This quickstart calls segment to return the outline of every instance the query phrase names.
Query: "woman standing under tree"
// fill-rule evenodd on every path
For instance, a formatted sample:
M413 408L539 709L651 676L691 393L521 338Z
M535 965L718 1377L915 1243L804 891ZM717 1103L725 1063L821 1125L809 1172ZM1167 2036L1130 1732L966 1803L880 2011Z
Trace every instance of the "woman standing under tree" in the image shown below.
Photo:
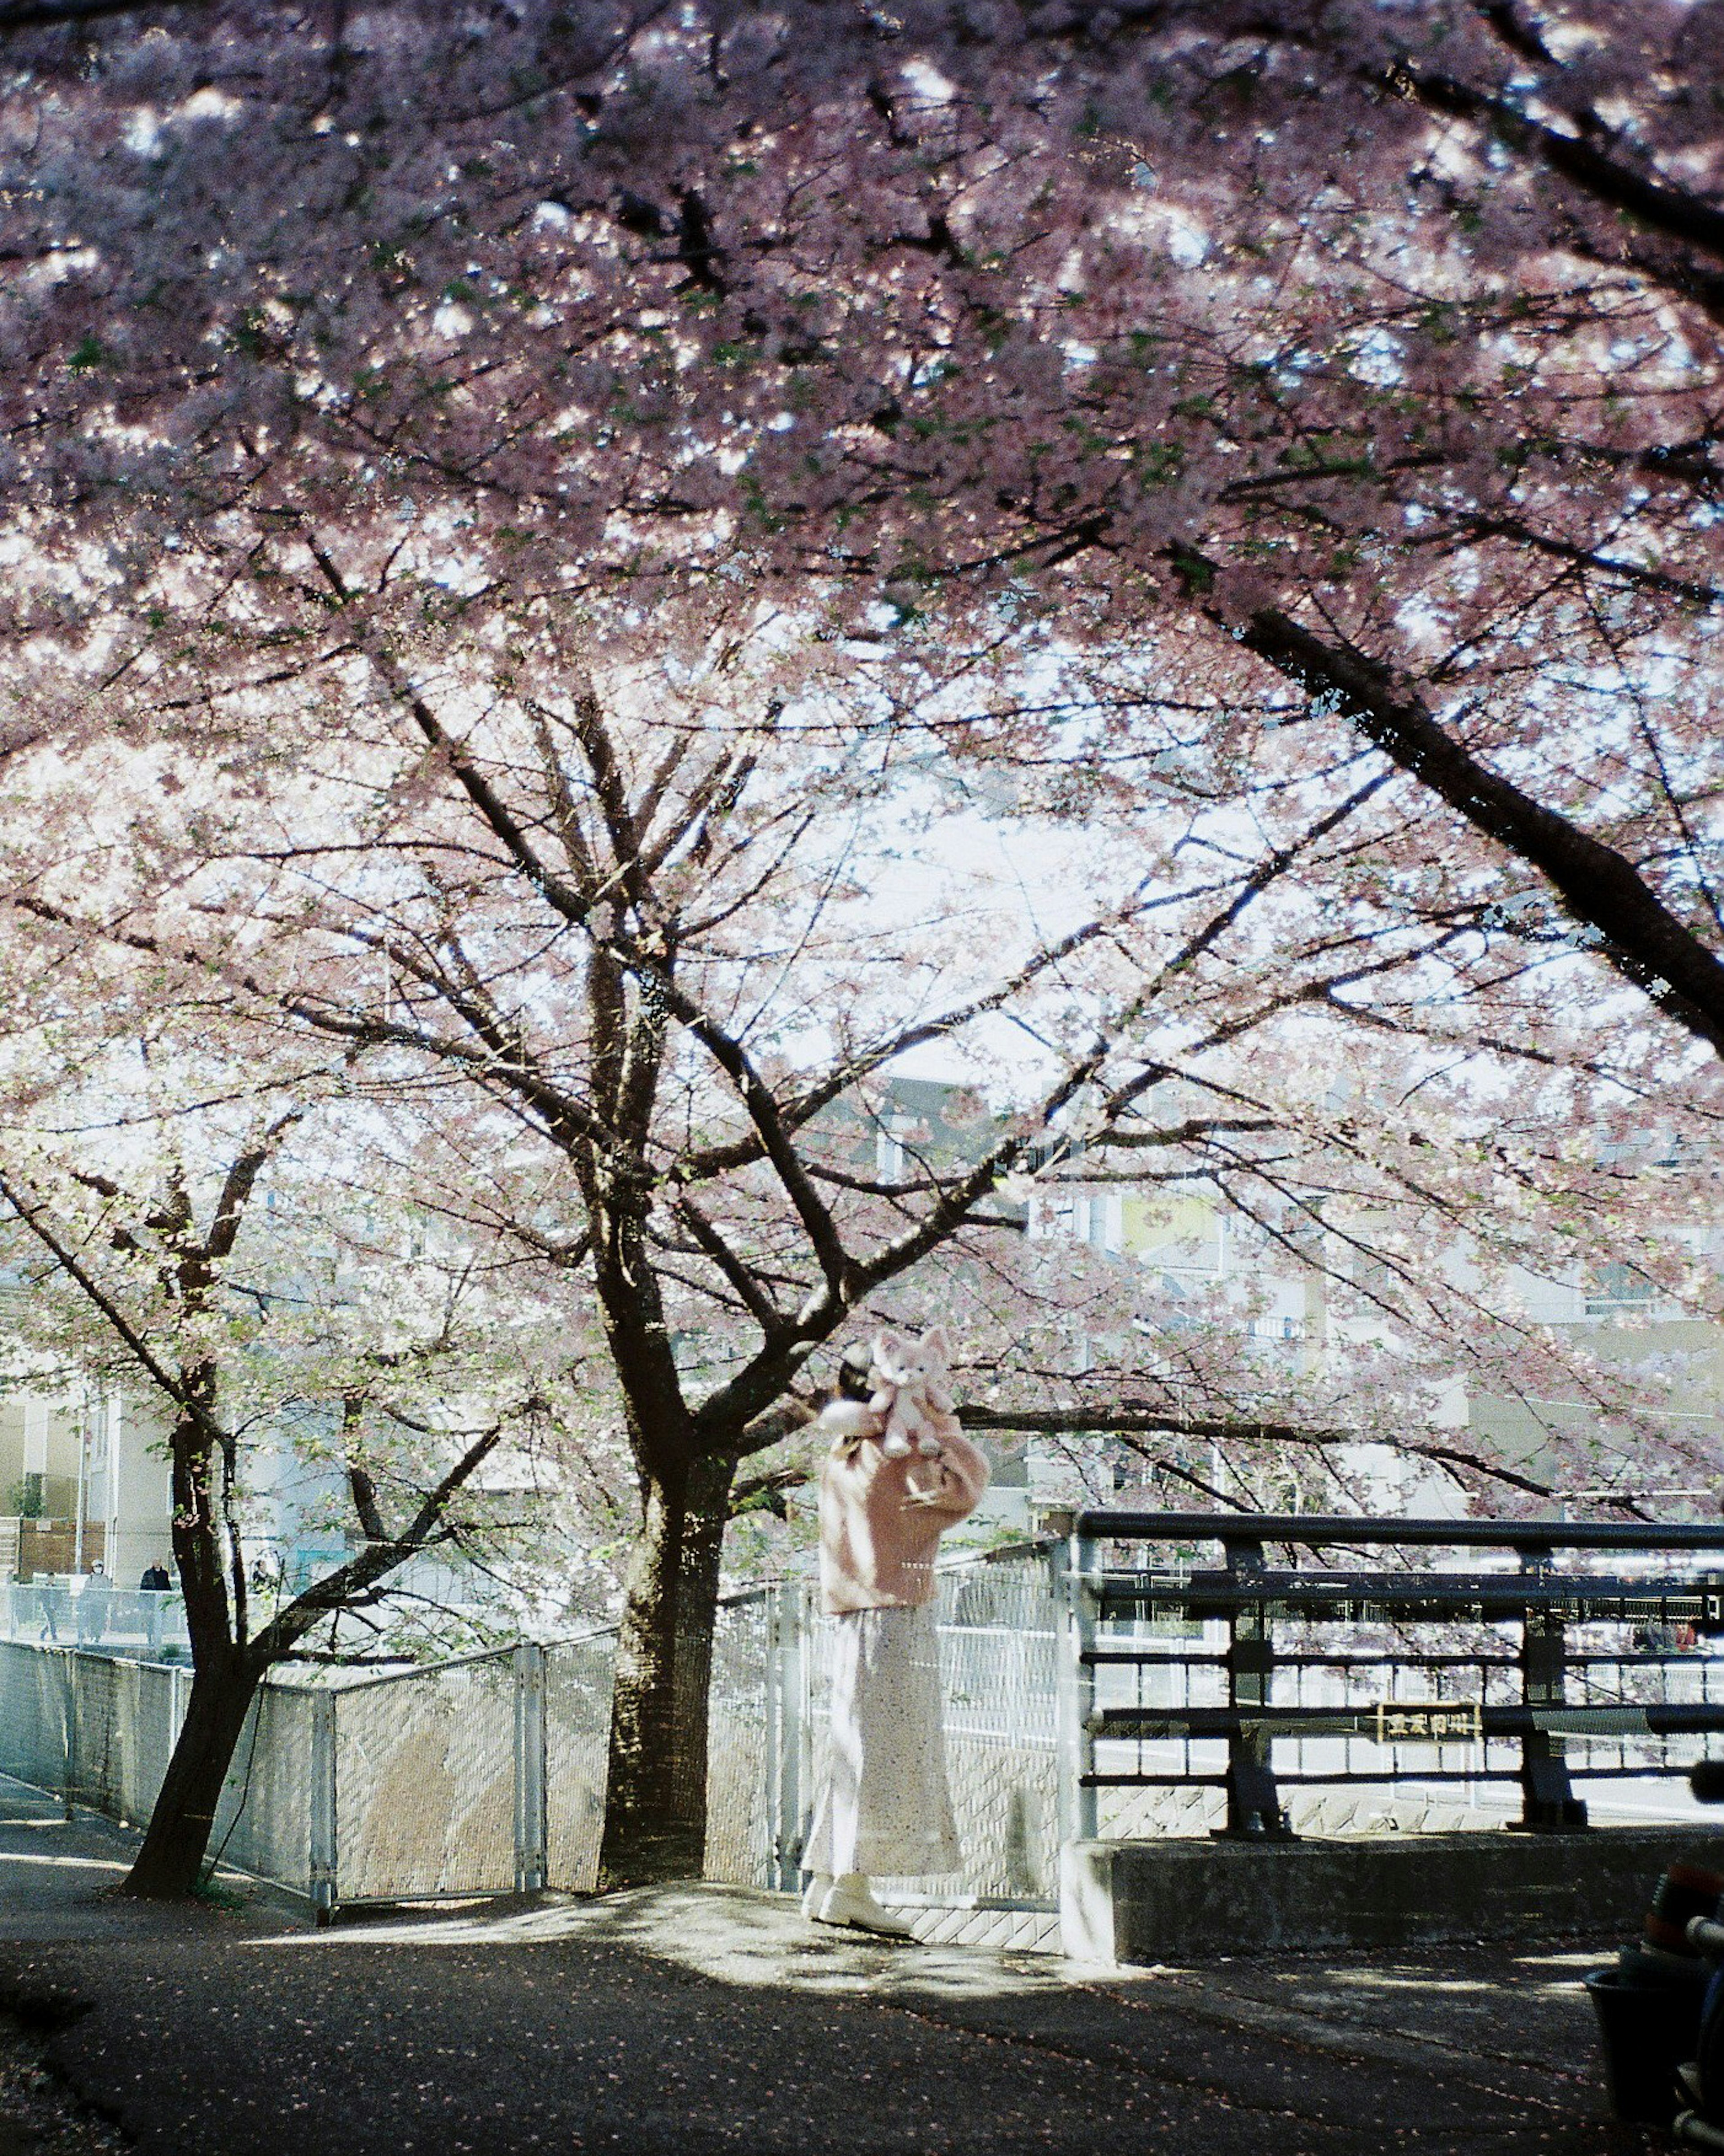
M819 1418L834 1439L823 1468L819 1501L822 1609L837 1620L832 1690L830 1763L805 1851L804 1912L815 1922L907 1938L911 1926L874 1900L870 1877L949 1873L961 1861L945 1761L938 1640L933 1615L934 1565L941 1533L972 1512L989 1480L983 1457L962 1435L943 1386L947 1349L938 1329L912 1344L885 1332L875 1342L870 1401L838 1399Z

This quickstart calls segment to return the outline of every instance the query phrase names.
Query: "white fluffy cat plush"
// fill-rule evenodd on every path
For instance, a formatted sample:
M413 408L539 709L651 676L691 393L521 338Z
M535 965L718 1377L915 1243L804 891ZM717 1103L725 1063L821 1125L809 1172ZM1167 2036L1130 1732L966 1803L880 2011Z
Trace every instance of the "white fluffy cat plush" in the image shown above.
M891 1330L882 1331L873 1342L871 1375L876 1385L869 1408L885 1419L880 1447L886 1456L902 1459L915 1450L926 1459L936 1458L942 1450L937 1419L951 1416L954 1406L947 1386L951 1349L943 1327L934 1327L917 1342Z

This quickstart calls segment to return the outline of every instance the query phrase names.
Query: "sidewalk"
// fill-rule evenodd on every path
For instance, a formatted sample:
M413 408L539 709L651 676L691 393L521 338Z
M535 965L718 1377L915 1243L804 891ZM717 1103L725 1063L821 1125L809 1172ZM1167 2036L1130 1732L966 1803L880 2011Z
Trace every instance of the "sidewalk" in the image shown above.
M811 1931L787 1899L716 1886L647 1890L596 1901L471 1907L313 1929L258 1899L243 1911L151 1909L100 1894L121 1873L133 1838L84 1814L69 1828L50 1801L0 1780L0 2007L26 2015L73 2096L157 2156L506 2156L518 2152L623 2150L644 2156L906 2156L1165 2151L1171 2156L1636 2156L1661 2143L1606 2117L1589 2009L1576 1979L1615 1943L1559 1942L1516 1955L1481 1948L1380 1967L1364 1957L1290 1958L1137 1974L1085 1972L1044 1956L876 1943Z

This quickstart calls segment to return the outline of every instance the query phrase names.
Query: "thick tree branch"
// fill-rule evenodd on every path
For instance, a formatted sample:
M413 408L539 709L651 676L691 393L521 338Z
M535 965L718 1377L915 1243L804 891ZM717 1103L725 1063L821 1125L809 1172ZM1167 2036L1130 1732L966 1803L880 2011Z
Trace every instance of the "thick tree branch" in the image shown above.
M1357 1428L1306 1426L1235 1416L1203 1417L1145 1408L1018 1410L963 1406L957 1410L966 1430L1034 1434L1138 1433L1190 1437L1219 1443L1239 1440L1317 1448L1364 1442L1369 1434ZM1463 1448L1398 1434L1397 1449L1444 1466L1475 1473L1542 1500L1552 1496L1553 1487ZM1222 1494L1203 1484L1197 1484L1214 1496Z
M1724 260L1724 212L1686 188L1649 177L1584 140L1531 118L1508 101L1402 56L1392 79L1394 85L1434 112L1479 122L1507 147L1530 154L1602 205L1629 217L1640 226Z
M120 15L158 11L163 0L0 0L0 36L12 31L42 28L71 27ZM211 0L167 0L172 9L190 11L208 6Z
M1367 740L1486 835L1537 870L1577 921L1596 932L1596 940L1579 938L1689 1031L1724 1055L1724 963L1655 895L1629 860L1490 769L1449 732L1413 691L1398 686L1386 669L1349 645L1324 640L1277 608L1253 612L1238 630L1240 642L1357 729Z
M757 1272L752 1271L737 1256L713 1224L708 1220L685 1192L677 1197L676 1211L699 1248L719 1270L768 1342L776 1341L789 1322L765 1292Z

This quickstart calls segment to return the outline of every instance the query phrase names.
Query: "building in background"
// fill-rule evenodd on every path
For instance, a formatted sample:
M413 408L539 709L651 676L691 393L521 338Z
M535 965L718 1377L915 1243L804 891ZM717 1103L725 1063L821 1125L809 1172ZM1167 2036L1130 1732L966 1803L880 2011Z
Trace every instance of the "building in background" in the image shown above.
M1347 1353L1393 1339L1392 1320L1341 1307L1344 1285L1370 1292L1377 1261L1309 1215L1249 1216L1218 1187L1197 1178L1174 1190L1085 1186L1081 1158L1040 1183L1030 1202L1028 1231L1033 1238L1070 1240L1132 1270L1145 1336L1178 1334L1186 1308L1236 1312L1239 1333L1265 1361L1279 1358L1291 1370L1344 1368ZM1718 1448L1724 1433L1724 1327L1687 1315L1634 1265L1611 1262L1583 1276L1563 1278L1515 1267L1497 1291L1517 1317L1573 1339L1601 1363L1646 1372L1645 1391L1663 1424ZM1434 1423L1532 1480L1556 1485L1560 1503L1629 1499L1681 1510L1697 1502L1715 1510L1716 1493L1647 1464L1598 1435L1599 1408L1588 1399L1510 1397L1470 1380L1460 1348ZM1391 1514L1454 1512L1460 1503L1455 1485L1379 1444L1348 1449L1347 1473L1373 1491L1373 1508ZM1578 1435L1594 1436L1593 1467L1588 1480L1567 1481L1552 1440ZM1458 1286L1476 1270L1460 1239L1431 1258ZM1122 1479L1131 1471L1119 1448L1095 1447L1088 1496L1104 1495L1110 1457ZM1270 1509L1300 1509L1296 1477L1282 1491L1239 1488L1230 1494ZM1690 1228L1671 1229L1669 1240L1697 1255L1717 1238ZM1211 1466L1224 1483L1229 1465L1218 1450Z
M1105 1362L1149 1373L1162 1368L1181 1332L1221 1322L1266 1373L1344 1375L1347 1357L1393 1343L1393 1322L1370 1303L1376 1260L1325 1227L1320 1212L1267 1202L1248 1213L1201 1175L1168 1183L1090 1178L1082 1147L1065 1147L1045 1160L1015 1214L1031 1240L1075 1244L1128 1275L1135 1338L1071 1338L1073 1374ZM1662 1424L1716 1446L1724 1435L1724 1327L1685 1315L1631 1262L1569 1279L1517 1269L1494 1291L1519 1317L1576 1341L1602 1363L1635 1367ZM1628 1497L1679 1512L1696 1503L1715 1509L1715 1494L1597 1436L1600 1410L1589 1400L1503 1396L1480 1383L1458 1342L1452 1378L1434 1409L1431 1431L1558 1489L1558 1504ZM890 1081L857 1156L887 1185L977 1161L998 1138L1000 1125L974 1088L900 1077ZM993 1440L997 1484L972 1533L1032 1523L1037 1507L1129 1494L1148 1502L1142 1463L1122 1440L1037 1436ZM1360 1442L1330 1455L1346 1484L1386 1515L1457 1512L1465 1500L1452 1478L1383 1444ZM1220 1447L1196 1447L1188 1466L1231 1500L1270 1511L1333 1503L1336 1480L1321 1462L1258 1464L1248 1473ZM1175 1124L1202 1107L1169 1085L1141 1108L1143 1117ZM1458 1287L1477 1270L1460 1237L1431 1259ZM1589 1469L1560 1463L1552 1440L1579 1431L1596 1439ZM1673 1228L1670 1240L1703 1256L1717 1236Z
M64 1389L20 1383L0 1397L0 1578L85 1573L98 1562L116 1583L134 1587L151 1564L172 1565L170 1474L161 1442L162 1432L121 1394L90 1387Z

